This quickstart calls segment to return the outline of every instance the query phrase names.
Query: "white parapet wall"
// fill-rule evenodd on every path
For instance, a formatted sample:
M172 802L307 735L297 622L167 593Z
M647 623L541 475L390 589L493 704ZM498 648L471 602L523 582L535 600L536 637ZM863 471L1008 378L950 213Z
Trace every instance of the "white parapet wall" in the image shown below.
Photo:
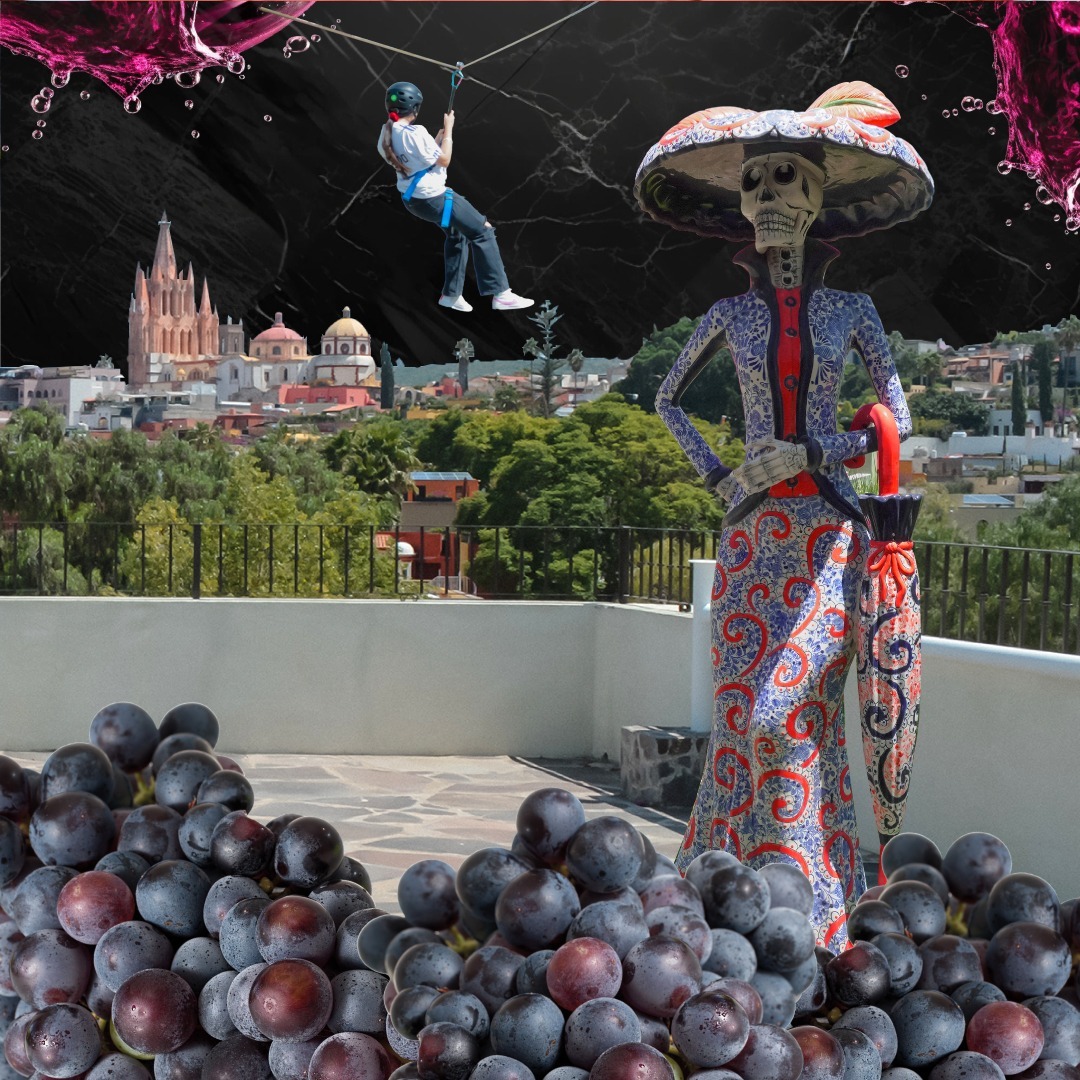
M0 601L0 751L46 750L87 737L89 721L100 706L119 699L139 702L156 718L179 701L204 700L220 716L225 752L439 755L618 756L623 726L690 726L692 616L664 606L500 601L194 600L106 598L7 598ZM1080 657L928 639L924 640L922 716L906 825L945 846L965 831L986 830L1001 836L1013 850L1017 869L1043 875L1066 896L1080 895ZM854 678L848 686L847 737L863 843L874 843L873 821L862 759Z

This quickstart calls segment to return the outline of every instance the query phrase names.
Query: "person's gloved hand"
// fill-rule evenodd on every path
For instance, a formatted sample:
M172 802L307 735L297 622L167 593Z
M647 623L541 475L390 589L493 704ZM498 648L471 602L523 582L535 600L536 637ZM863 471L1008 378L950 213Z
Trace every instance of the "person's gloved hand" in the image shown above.
M808 447L805 443L794 443L772 440L748 444L747 450L754 455L753 459L745 462L737 468L717 486L717 491L727 498L725 490L735 483L749 495L769 489L775 484L797 475L810 465Z

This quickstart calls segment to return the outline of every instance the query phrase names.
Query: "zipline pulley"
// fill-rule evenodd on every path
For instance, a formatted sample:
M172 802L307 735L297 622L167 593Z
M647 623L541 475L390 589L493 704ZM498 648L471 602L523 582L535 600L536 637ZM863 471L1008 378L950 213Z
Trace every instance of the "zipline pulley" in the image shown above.
M453 111L454 98L458 87L464 80L464 62L458 61L456 64L456 69L451 74L451 91L447 108L447 112Z

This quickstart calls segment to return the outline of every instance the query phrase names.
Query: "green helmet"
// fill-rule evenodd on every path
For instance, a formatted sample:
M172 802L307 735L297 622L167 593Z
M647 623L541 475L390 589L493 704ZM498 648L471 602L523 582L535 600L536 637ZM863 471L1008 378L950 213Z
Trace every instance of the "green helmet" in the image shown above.
M387 111L401 115L417 113L423 101L422 93L416 85L410 82L396 82L387 89L385 101Z

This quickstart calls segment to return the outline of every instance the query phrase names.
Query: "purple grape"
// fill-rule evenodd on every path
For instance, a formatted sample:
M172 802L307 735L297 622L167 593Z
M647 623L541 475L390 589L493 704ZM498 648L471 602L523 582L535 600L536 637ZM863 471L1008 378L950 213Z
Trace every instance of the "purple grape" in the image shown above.
M25 937L14 945L10 955L9 967L11 983L18 996L38 1009L53 1004L79 1002L89 986L93 967L92 957L88 946L75 941L60 929L44 929Z
M212 1048L203 1061L201 1080L274 1080L268 1061L268 1047L266 1043L261 1044L237 1032Z
M940 869L925 863L912 863L898 868L889 875L887 883L892 884L904 881L919 881L931 887L937 894L947 908L950 901L950 895L948 885Z
M1080 1010L1062 998L1044 995L1027 999L1022 1004L1036 1015L1044 1031L1044 1045L1041 1058L1061 1060L1072 1066L1080 1066Z
M666 876L652 880L637 894L642 910L646 914L657 908L675 906L683 907L696 912L703 917L705 913L704 903L700 892L691 882L679 877Z
M385 962L386 952L391 941L400 933L410 928L409 922L402 916L384 913L364 922L357 938L357 947L360 959L367 967L383 974L389 974Z
M332 918L324 907L307 897L286 895L271 902L258 916L256 928L256 940L263 959L269 962L290 958L298 958L308 960L320 966L326 963L335 952L336 928Z
M326 1025L333 1007L333 997L330 979L318 966L302 959L284 959L264 966L252 982L248 994L248 1010L255 1026L267 1039L291 1042L303 1042L314 1038Z
M967 1050L960 1050L951 1054L934 1065L929 1074L929 1080L1004 1080L1004 1075L996 1063L990 1058L982 1054Z
M569 841L586 821L583 805L573 794L561 788L543 788L532 792L520 804L516 817L517 833L526 846L543 862L553 865L562 861Z
M149 862L140 855L132 851L114 851L106 854L94 865L94 870L108 872L117 876L126 884L133 897L138 880L149 866Z
M681 1054L696 1068L714 1067L727 1064L743 1050L749 1037L750 1021L744 1009L734 998L722 992L707 990L685 1001L671 1018L671 1038Z
M530 866L507 850L496 847L488 847L475 852L466 858L458 869L455 879L455 891L460 902L483 919L493 920L496 901L502 888Z
M190 1039L175 1051L156 1055L154 1059L154 1080L202 1080L204 1063L218 1043L197 1029ZM232 1079L239 1080L239 1076Z
M1080 1080L1080 1069L1061 1060L1040 1058L1030 1067L1017 1075L1023 1080Z
M848 1064L841 1044L831 1034L816 1027L801 1026L791 1029L789 1033L798 1044L803 1055L803 1069L800 1075L801 1080L843 1080Z
M443 930L455 924L458 918L458 900L455 887L455 871L445 862L435 859L426 859L415 863L405 870L398 882L397 897L404 917L413 925L434 930Z
M204 803L217 804L232 810L250 811L254 804L254 792L251 784L244 775L233 770L221 768L205 778L199 786L194 797L196 803Z
M151 762L151 773L156 777L162 767L174 754L184 751L196 750L213 755L213 746L205 739L200 736L190 733L177 733L165 737L160 740L153 754Z
M234 969L212 976L201 989L198 996L198 1017L201 1028L215 1040L224 1040L237 1032L228 1010L228 989L238 974Z
M498 929L511 945L529 951L554 946L563 940L570 925L580 910L580 903L573 885L562 875L550 869L536 869L521 874L505 887L498 898L495 915Z
M63 885L55 901L56 915L62 929L76 940L86 944L95 945L104 933L113 926L134 919L135 899L127 884L117 875L104 871L93 870L74 876Z
M60 1003L47 1006L34 1014L25 1031L26 1054L30 1064L39 1072L51 1078L70 1078L83 1075L99 1058L101 1050L99 1031L93 1016L88 1010L78 1005L67 1003Z
M269 868L277 840L272 832L242 811L231 811L218 822L211 835L211 859L216 868L228 874L239 874L257 877Z
M847 924L849 939L853 941L862 940L871 940L879 935L888 933L902 935L905 928L904 920L897 910L881 900L872 900L857 904L848 917Z
M179 733L192 734L204 739L213 747L216 743L219 736L220 727L216 716L208 707L199 703L191 702L178 705L169 710L162 719L159 726L159 736L162 740Z
M4 1059L15 1073L22 1076L30 1076L35 1070L27 1055L26 1037L26 1030L34 1018L35 1012L28 1012L14 1018L4 1035L3 1041Z
M481 1059L469 1075L469 1080L537 1080L534 1072L522 1063L504 1055L490 1055ZM564 1080L558 1074L563 1073L563 1068L545 1074L544 1080ZM409 1074L404 1074L401 1078L396 1071L389 1080L408 1080ZM588 1074L581 1070L574 1070L574 1075L587 1080ZM575 1080L568 1075L567 1080ZM420 1073L416 1071L415 1076L419 1077Z
M598 1058L589 1074L590 1080L627 1080L631 1077L635 1080L673 1080L674 1072L669 1061L662 1053L647 1045L626 1043L607 1050Z
M53 795L41 803L30 818L29 841L34 853L46 865L60 864L78 869L90 869L110 848L117 833L112 813L103 801L93 794L75 790Z
M819 961L817 971L813 979L797 998L793 1019L801 1019L814 1016L823 1010L828 1000L828 988L824 970Z
M344 856L344 846L340 834L332 825L320 818L303 816L290 821L277 837L273 852L274 871L282 881L308 889L328 881L340 865Z
M515 994L514 985L518 970L525 961L521 955L503 947L493 945L480 947L468 957L463 968L460 989L477 997L491 1015Z
M824 970L829 991L833 998L842 1006L849 1007L872 1005L884 999L889 994L891 977L889 962L880 949L867 941L855 941L851 947L827 963Z
M95 946L93 954L93 967L102 983L114 994L129 977L142 970L150 968L168 969L174 956L174 948L164 933L148 923L140 921L129 921L112 927L104 933Z
M108 1052L98 1059L95 1065L85 1075L85 1080L151 1080L151 1074L144 1065L138 1060L120 1052Z
M576 938L565 943L556 950L547 967L546 980L549 996L561 1007L569 1013L588 1000L600 997L612 997L619 991L623 975L623 967L615 950L605 942L592 938Z
M199 934L205 930L202 917L203 907L212 884L206 873L192 863L182 860L163 860L153 865L144 873L137 886L135 896L137 908L142 919L174 935L187 937Z
M883 1069L887 1070L896 1058L897 1050L897 1035L894 1023L887 1012L876 1006L860 1006L847 1011L834 1023L832 1031L849 1029L861 1031L869 1037L875 1046L880 1056Z
M655 907L644 916L651 936L665 936L679 939L687 943L702 962L707 958L712 946L711 931L703 916L687 908L676 906ZM799 916L805 922L805 917Z
M753 977L757 969L757 955L747 938L735 931L726 929L711 929L712 947L702 966L704 970L714 972L722 977L728 977L746 981Z
M905 1067L916 1069L931 1065L959 1048L964 1040L965 1020L961 1009L946 994L932 990L916 990L898 1000L890 1012L897 1036L897 1063Z
M854 1028L844 1029L834 1028L831 1033L841 1047L845 1058L844 1080L880 1080L882 1069L881 1059L876 1047L868 1035Z
M30 786L24 768L10 757L0 754L0 817L7 818L17 824L28 820L32 811Z
M757 992L762 1002L762 1023L786 1028L793 1020L798 996L789 982L782 974L758 970L750 980L750 984Z
M903 918L905 928L917 943L944 933L946 925L946 911L941 899L931 887L919 881L902 881L886 886L879 900L894 908Z
M43 802L53 797L70 792L82 792L95 796L104 803L108 803L113 794L114 785L111 761L102 750L90 743L75 742L60 747L47 758L41 768L41 798Z
M286 1042L275 1040L271 1042L268 1054L268 1063L275 1080L307 1080L310 1059L323 1040L321 1035L310 1040L299 1042Z
M736 865L721 868L713 872L702 892L708 922L711 927L730 929L742 934L748 934L762 922L771 905L771 898L768 882L756 871L746 866Z
M984 1005L994 1001L1006 1001L1005 994L996 985L978 980L972 980L961 984L950 991L950 996L961 1009L967 1022Z
M257 938L258 918L271 901L263 895L247 897L238 901L230 908L221 922L218 939L223 956L232 967L238 971L263 961Z
M815 946L815 933L805 913L794 909L772 905L767 911L763 919L747 936L757 955L759 971L787 972L796 968L809 958L813 958Z
M971 832L960 837L950 846L943 859L941 869L951 893L963 902L971 903L988 894L993 885L1012 871L1012 857L1004 843L991 833Z
M310 1080L365 1080L389 1075L394 1065L386 1051L375 1039L361 1033L345 1032L330 1036L317 1048L310 1061L308 1076Z
M572 877L579 886L598 892L614 892L633 882L637 876L646 854L640 834L630 823L613 815L605 815L585 822L572 837L566 849L566 863Z
M623 961L623 979L621 995L635 1010L657 1017L670 1018L684 1001L701 991L701 966L692 950L682 941L658 937L641 942L629 951Z
M649 928L642 913L617 901L599 901L582 908L572 921L566 933L567 939L590 937L605 941L613 948L621 961L632 946L650 937Z
M1016 922L1032 922L1041 924L1057 932L1062 931L1061 908L1056 892L1050 884L1036 875L1021 873L1012 873L1001 878L992 887L988 895L987 915L991 931L996 932L1006 925Z
M439 988L454 989L458 987L464 962L460 955L441 942L426 942L410 946L401 956L393 969L393 980L396 990L401 990L413 985L429 985Z
M99 748L125 773L137 773L149 765L159 738L157 727L147 712L138 706L127 702L118 702L104 707L95 715L90 724L89 735L90 741Z
M387 913L377 907L355 912L345 918L337 928L335 940L334 966L339 970L356 969L367 969L368 965L361 959L358 947L358 936L367 923Z
M309 898L319 903L327 909L334 921L336 926L340 928L342 922L350 915L358 911L369 910L376 906L369 891L355 882L343 880L317 886L309 892Z
M992 1059L1006 1076L1015 1075L1030 1067L1041 1056L1044 1045L1044 1034L1042 1026L1036 1014L1017 1002L990 1002L977 1011L967 1025L966 1041L969 1049Z
M764 1006L760 994L748 981L727 977L721 977L712 981L707 988L712 992L723 992L737 1001L746 1013L751 1025L759 1025L763 1023Z
M0 816L0 886L7 885L17 877L22 869L27 851L22 832L18 824L8 818Z
M222 805L212 802L200 802L186 810L178 827L178 841L185 857L200 868L209 869L213 864L211 852L211 843L213 831L217 824L229 811Z
M916 988L923 969L923 960L919 948L912 939L901 933L883 933L870 938L870 943L878 948L885 957L889 967L889 995L896 997L901 996Z
M728 1067L744 1080L799 1080L803 1067L803 1055L798 1043L788 1031L774 1025L751 1025L745 1047L728 1063Z
M326 883L331 883L343 880L351 881L363 887L370 893L373 887L370 875L364 866L358 860L346 855Z
M335 975L331 982L333 999L331 1012L325 1024L331 1032L358 1031L375 1036L381 1035L385 1029L387 1010L383 1002L383 994L388 984L388 978L375 972L360 970L348 970Z
M154 804L135 808L126 817L119 831L118 850L134 852L151 863L163 860L175 860L185 857L178 838L181 816L171 809Z
M160 969L146 969L130 976L117 990L113 999L111 1017L116 1031L125 1044L140 1053L158 1054L176 1051L192 1036L197 1025L197 998L188 984L179 975Z
M270 1042L270 1036L265 1036L256 1024L251 1012L251 1003L250 998L252 986L257 978L269 965L265 963L257 963L245 968L230 982L226 996L226 1006L230 1019L240 1034L255 1042Z
M62 925L56 913L57 900L64 886L79 875L76 871L66 866L47 865L31 871L21 883L7 911L25 936L42 929L61 929Z
M543 995L526 994L513 997L503 1004L491 1017L490 1040L494 1052L515 1058L540 1075L553 1068L558 1059L562 1044L564 1017L557 1004Z
M207 932L214 938L218 935L223 919L230 909L241 899L254 898L267 899L266 895L256 883L249 878L238 875L225 875L212 883L203 904L202 919Z
M949 934L943 934L924 940L919 946L919 952L923 962L923 969L917 987L926 990L939 990L947 994L962 983L982 979L982 966L974 946L968 940Z
M418 1034L418 1045L417 1070L420 1076L438 1077L442 1080L467 1080L480 1058L479 1042L473 1035L452 1023L440 1022L426 1025Z
M403 1063L391 1073L387 1080L420 1080L415 1061L410 1060ZM487 1059L482 1059L477 1068L484 1064ZM490 1076L488 1080L493 1080ZM477 1075L474 1070L474 1076Z
M932 840L918 833L901 833L889 839L882 849L880 859L882 869L887 877L901 867L914 863L927 864L937 869L941 868L943 861L940 850Z
M224 957L217 941L208 937L193 937L182 942L178 947L169 969L184 978L196 993L200 992L208 980L216 975L233 970Z
M1015 922L1007 925L997 932L990 941L986 955L986 968L989 979L999 986L1010 999L1022 999L1035 996L1051 996L1057 994L1067 983L1071 974L1072 958L1067 942L1053 930L1041 924L1026 922Z
M530 993L538 993L548 995L547 970L551 960L555 953L554 949L544 949L530 954L518 970L515 978L514 989L517 994Z
M636 1043L641 1041L641 1024L635 1012L628 1005L613 998L602 997L587 1001L574 1010L566 1021L564 1029L565 1055L574 1066L589 1070L601 1054L612 1047L625 1043Z
M807 916L812 915L814 902L813 888L805 873L795 864L784 862L775 862L758 867L758 872L768 884L770 892L770 906L789 908L796 910Z
M440 992L436 988L418 984L396 993L390 1003L388 1015L390 1023L396 1032L405 1039L415 1040L421 1029L427 1025L426 1014L429 1007L438 997Z
M441 994L432 1001L425 1014L425 1023L447 1022L456 1024L481 1040L486 1038L490 1029L490 1017L482 1002L473 994L452 990Z

